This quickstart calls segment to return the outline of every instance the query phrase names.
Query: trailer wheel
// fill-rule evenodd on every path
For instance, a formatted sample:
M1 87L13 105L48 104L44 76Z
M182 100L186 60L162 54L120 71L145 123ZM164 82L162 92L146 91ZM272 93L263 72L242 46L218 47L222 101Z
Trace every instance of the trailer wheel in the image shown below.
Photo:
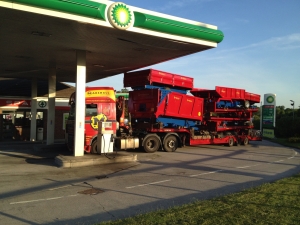
M229 138L228 142L228 146L231 147L234 145L234 141L232 137L230 138Z
M90 153L95 154L97 154L97 140L93 141L93 142L90 149Z
M154 135L148 135L144 140L144 142L143 147L145 152L149 153L153 153L157 151L159 149L160 145L160 141L158 136Z
M246 137L243 141L243 143L242 144L246 146L247 145L249 144L249 139Z
M172 152L176 151L176 150L178 146L178 141L176 137L177 136L171 135L169 136L164 140L163 145L165 151L168 152Z

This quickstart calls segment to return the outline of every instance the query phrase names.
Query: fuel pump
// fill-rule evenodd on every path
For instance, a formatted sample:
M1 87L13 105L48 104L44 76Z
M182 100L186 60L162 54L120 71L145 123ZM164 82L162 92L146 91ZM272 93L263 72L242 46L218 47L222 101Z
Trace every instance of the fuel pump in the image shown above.
M114 144L114 137L116 136L117 122L107 122L99 121L98 124L97 146L97 153L100 154L112 153L113 152Z

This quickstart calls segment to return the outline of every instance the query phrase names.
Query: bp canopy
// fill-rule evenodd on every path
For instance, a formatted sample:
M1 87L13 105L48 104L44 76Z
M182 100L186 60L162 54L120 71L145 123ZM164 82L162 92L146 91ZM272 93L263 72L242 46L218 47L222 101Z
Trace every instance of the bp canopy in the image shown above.
M82 50L86 52L86 81L89 82L180 57L216 47L223 38L223 33L215 26L159 13L127 5L123 3L103 0L74 0L70 1L52 0L0 0L0 22L1 32L0 41L1 45L0 58L0 76L9 78L13 77L47 79L49 67L55 66L57 81L62 82L75 82L76 76L76 50Z

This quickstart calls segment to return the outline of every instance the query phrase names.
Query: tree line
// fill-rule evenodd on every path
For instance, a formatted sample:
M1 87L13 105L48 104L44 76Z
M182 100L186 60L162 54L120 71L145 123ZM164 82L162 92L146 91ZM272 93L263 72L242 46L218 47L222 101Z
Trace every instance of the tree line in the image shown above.
M276 106L276 115L275 126L274 130L276 138L284 138L299 137L300 139L300 107L297 109L289 108L285 108L285 106ZM261 110L258 111L258 112L254 114L253 121L255 129L260 129Z

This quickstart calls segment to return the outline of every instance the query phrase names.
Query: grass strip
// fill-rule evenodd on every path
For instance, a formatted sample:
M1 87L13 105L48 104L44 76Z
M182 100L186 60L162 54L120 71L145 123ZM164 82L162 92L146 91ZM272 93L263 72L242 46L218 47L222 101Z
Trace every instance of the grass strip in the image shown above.
M296 148L300 149L300 143L297 143L289 142L287 138L276 138L272 139L265 139L268 140L272 142L280 144L284 146L295 148Z
M272 183L267 183L257 187L245 190L241 192L216 198L210 200L198 201L181 206L170 208L166 210L161 210L120 220L105 222L99 224L104 225L172 225L176 224L185 225L213 225L220 224L224 225L243 224L295 224L300 224L300 174L291 177L282 179Z

